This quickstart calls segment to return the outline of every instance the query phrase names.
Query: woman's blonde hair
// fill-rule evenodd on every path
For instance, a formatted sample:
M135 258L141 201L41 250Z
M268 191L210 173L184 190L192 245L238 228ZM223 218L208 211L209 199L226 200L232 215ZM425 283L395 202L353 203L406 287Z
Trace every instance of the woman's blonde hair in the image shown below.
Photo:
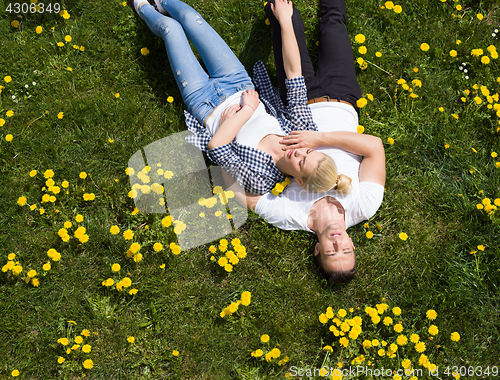
M319 162L315 172L303 180L303 186L306 190L314 192L324 192L330 190L335 190L340 193L346 195L352 191L351 178L342 174L339 175L335 162L331 157L325 155L325 157Z

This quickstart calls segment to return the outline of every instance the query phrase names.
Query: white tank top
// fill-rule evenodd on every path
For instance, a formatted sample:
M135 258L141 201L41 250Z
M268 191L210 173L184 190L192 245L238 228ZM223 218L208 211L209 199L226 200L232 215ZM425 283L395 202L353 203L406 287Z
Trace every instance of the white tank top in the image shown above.
M284 134L277 119L267 113L262 102L259 105L250 119L245 123L236 136L235 140L238 144L252 147L256 149L258 144L266 135L273 134L283 136ZM228 107L233 105L242 104L242 90L227 99L216 108L206 121L206 127L213 136L219 127L221 114Z

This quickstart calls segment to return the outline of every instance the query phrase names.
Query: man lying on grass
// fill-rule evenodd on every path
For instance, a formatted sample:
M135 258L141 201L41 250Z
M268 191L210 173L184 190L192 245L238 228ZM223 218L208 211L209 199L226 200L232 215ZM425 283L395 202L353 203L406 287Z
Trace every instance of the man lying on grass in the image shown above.
M236 193L237 199L273 225L286 230L300 229L315 233L318 238L314 253L320 269L326 278L337 283L351 281L357 272L354 246L345 229L372 217L380 206L383 198L385 179L385 152L380 138L357 133L358 117L356 102L361 96L361 91L357 82L351 45L345 25L346 19L346 9L344 0L321 0L321 10L318 67L317 74L314 73L305 42L304 26L299 12L286 0L271 0L265 8L272 26L274 51L279 84L285 80L283 67L282 40L294 35L297 40L301 56L303 73L308 91L309 102L318 131L294 131L282 139L283 149L293 154L297 148L315 149L332 157L336 164L339 173L351 178L351 191L347 194L334 186L330 191L323 193L306 192L294 180L278 197L270 193L262 195ZM281 93L282 100L286 98L286 94ZM280 89L286 88L280 84Z

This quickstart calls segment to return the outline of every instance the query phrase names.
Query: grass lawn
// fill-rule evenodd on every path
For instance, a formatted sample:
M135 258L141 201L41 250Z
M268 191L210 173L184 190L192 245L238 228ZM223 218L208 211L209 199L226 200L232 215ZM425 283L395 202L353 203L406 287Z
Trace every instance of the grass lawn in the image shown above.
M176 238L189 233L190 224L164 215L136 211L129 180L141 173L126 174L130 156L149 144L185 129L182 101L169 66L163 43L127 5L117 0L45 2L43 13L29 13L27 0L15 2L0 0L0 266L0 378L34 379L249 379L302 378L365 379L497 378L499 369L500 247L500 157L500 67L496 48L499 44L500 8L495 0L405 0L394 2L347 0L348 18L358 77L367 104L361 109L358 132L380 136L386 148L387 176L385 199L374 218L350 229L358 257L359 275L348 285L330 285L322 278L313 260L315 237L304 231L280 231L250 212L244 225L221 239L181 252ZM271 35L261 0L188 0L228 43L251 73L254 62L262 59L276 84ZM318 3L296 0L295 5L301 10L313 61L317 56ZM234 265L229 273L217 262L228 253ZM179 189L192 197L193 189ZM168 171L168 159L160 169Z

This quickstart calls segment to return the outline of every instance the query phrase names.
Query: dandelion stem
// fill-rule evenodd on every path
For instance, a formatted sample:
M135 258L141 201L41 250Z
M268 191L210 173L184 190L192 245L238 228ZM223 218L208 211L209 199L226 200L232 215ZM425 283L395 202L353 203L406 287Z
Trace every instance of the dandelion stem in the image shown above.
M379 69L389 75L393 75L393 74L385 70L379 66L371 62L372 61L365 60L365 61Z
M45 115L43 113L41 116L35 119L28 124L25 129L21 132L21 137L27 129L36 121L40 119Z

